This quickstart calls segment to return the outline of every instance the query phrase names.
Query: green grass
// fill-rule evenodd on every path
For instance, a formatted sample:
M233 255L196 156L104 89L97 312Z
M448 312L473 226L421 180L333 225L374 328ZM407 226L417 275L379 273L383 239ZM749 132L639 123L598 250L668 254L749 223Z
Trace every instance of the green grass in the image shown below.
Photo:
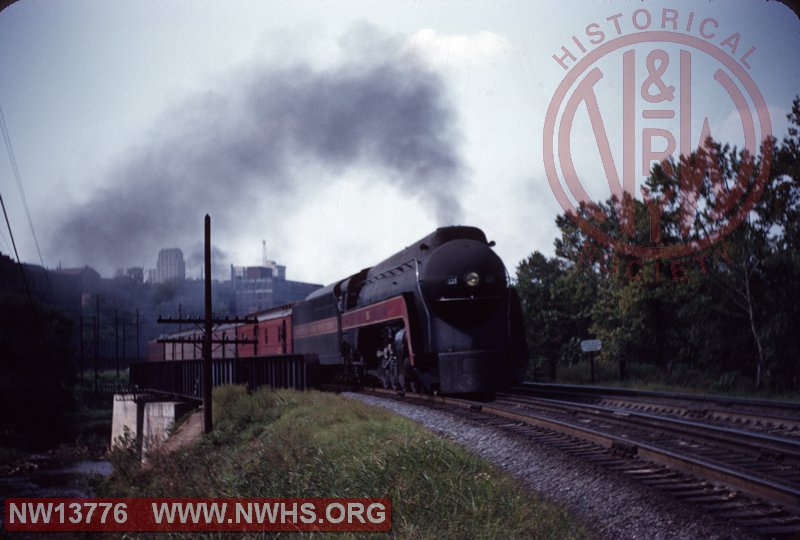
M365 537L468 539L495 538L588 538L593 534L572 519L565 510L526 491L520 484L459 446L434 435L416 423L354 400L326 393L260 390L249 396L242 387L225 387L214 391L215 432L169 457L155 456L150 459L151 468L140 470L124 466L131 463L118 453L114 460L121 465L115 477L102 488L105 496L258 497L389 497L392 502L392 533L384 534L371 533ZM338 533L329 535L307 533L306 537L356 538L351 534ZM262 537L237 534L236 538Z
M125 388L127 384L127 371L121 370L119 379L117 379L115 370L102 371L98 373L97 387L95 388L93 371L87 369L83 383L79 379L76 383L73 392L75 403L75 409L70 418L70 432L69 441L78 455L83 454L92 455L96 457L103 454L110 441L113 403L113 397L118 388Z
M694 393L702 394L793 401L800 401L800 390L793 392L778 392L768 389L755 390L751 381L734 372L728 372L716 377L696 369L680 365L674 366L671 374L667 375L665 371L649 364L629 363L627 367L628 377L625 381L620 380L618 364L596 360L595 365L595 384L601 386L613 386L658 391ZM572 384L591 384L591 368L588 360L567 366L559 366L555 383Z

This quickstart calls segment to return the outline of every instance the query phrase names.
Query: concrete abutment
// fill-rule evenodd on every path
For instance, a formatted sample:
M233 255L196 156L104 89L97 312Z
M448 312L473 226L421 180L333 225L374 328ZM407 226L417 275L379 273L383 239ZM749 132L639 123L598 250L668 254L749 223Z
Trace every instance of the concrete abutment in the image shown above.
M114 395L111 441L112 448L129 444L134 446L138 455L145 461L148 454L160 446L168 437L175 422L185 414L198 405L194 402L167 400L153 394L130 393Z

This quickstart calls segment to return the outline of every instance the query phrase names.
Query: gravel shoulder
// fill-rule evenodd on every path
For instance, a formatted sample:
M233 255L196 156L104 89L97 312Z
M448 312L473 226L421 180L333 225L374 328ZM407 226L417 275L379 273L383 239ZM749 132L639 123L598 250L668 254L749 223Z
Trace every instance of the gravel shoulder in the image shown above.
M342 393L343 396L383 408L416 421L436 433L458 443L512 475L535 493L562 504L602 538L615 539L753 539L758 537L747 531L703 513L662 493L540 444L508 434L463 418L415 405L379 397L353 393Z

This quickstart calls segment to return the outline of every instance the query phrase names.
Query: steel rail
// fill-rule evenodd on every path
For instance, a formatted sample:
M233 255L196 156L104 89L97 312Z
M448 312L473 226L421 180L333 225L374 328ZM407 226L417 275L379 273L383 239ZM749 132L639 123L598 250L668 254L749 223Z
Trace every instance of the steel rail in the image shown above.
M712 481L721 483L759 497L791 507L794 511L800 511L800 489L768 479L760 477L713 462L662 448L646 443L602 432L591 428L580 426L534 414L527 411L523 413L508 410L495 405L482 406L483 411L571 434L579 438L586 439L609 448L624 448L637 457L670 467Z
M700 402L719 406L721 408L716 410L737 410L741 408L762 409L782 412L786 414L775 418L800 419L800 401L785 401L710 395L688 393L653 391L619 387L612 387L526 382L515 388L527 391L561 393L591 397L627 397L657 399L685 402ZM747 413L752 411L741 411ZM798 415L793 417L789 415Z
M525 396L523 400L516 401L519 405L550 406L558 410L580 411L587 414L612 420L629 422L634 419L637 424L649 427L655 427L691 437L698 437L700 442L712 441L748 451L761 453L765 450L800 461L800 441L756 432L719 426L702 422L669 417L649 413L622 411L602 405L590 405L546 398L536 398ZM501 399L514 401L520 398L514 394L503 395Z
M367 392L394 397L404 396L409 401L424 403L437 403L506 418L523 423L535 425L571 435L577 438L590 441L607 448L621 448L631 455L659 464L714 482L722 484L763 499L786 506L796 512L800 511L800 489L772 480L760 477L716 463L637 441L551 418L528 411L519 411L506 406L451 397L416 395L410 397L401 392L370 388Z

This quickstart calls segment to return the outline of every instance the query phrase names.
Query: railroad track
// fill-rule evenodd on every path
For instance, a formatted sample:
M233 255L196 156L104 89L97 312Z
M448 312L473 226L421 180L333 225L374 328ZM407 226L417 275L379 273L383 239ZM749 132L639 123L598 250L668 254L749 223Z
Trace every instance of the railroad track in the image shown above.
M672 417L692 419L727 427L738 428L800 440L800 402L792 402L668 392L659 392L624 388L536 383L526 383L513 389L515 393L575 402L603 405L611 407Z
M608 406L534 397L525 392L501 394L492 403L453 398L399 394L393 391L370 390L370 392L443 410L558 449L577 458L596 464L694 505L698 505L718 517L732 521L767 538L800 538L800 442L787 438L695 421L616 409Z

